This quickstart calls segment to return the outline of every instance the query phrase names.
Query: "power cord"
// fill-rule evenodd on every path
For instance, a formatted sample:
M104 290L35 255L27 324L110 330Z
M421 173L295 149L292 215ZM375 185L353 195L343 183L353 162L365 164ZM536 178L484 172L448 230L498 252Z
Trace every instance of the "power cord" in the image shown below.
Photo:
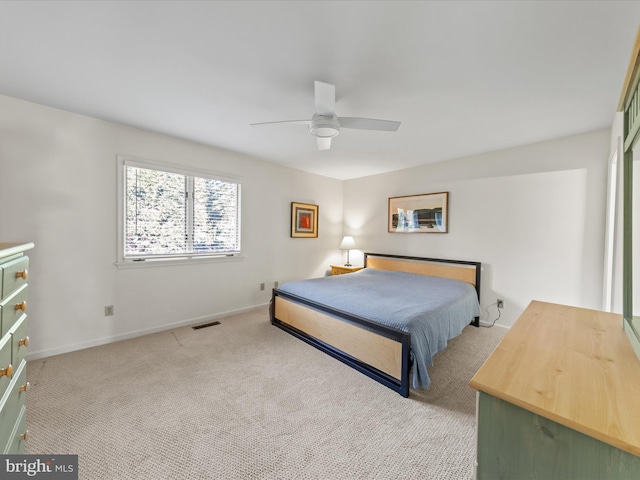
M482 327L486 328L490 328L494 326L496 322L500 319L501 315L501 310L502 309L498 308L498 317L490 324L492 325L479 325Z

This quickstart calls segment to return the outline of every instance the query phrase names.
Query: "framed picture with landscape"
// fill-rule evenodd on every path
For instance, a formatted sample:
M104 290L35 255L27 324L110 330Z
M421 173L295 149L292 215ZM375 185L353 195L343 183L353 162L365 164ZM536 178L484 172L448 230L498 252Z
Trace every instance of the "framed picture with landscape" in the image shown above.
M448 233L448 192L435 193L424 194L389 198L388 209L388 231L394 233Z
M291 237L298 238L318 238L318 205L300 203L296 202L291 202Z

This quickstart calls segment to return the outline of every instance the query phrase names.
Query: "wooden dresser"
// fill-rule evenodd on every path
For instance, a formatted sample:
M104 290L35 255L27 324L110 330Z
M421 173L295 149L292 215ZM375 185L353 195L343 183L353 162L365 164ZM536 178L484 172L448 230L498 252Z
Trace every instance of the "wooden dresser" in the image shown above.
M6 454L23 454L27 435L25 424L25 395L29 386L26 380L26 351L29 341L27 334L27 322L28 258L24 252L34 247L33 243L23 244L0 243L0 378L0 451Z
M618 479L640 479L640 364L622 327L622 315L533 301L470 382L471 387L478 390L478 412L477 479L611 480Z

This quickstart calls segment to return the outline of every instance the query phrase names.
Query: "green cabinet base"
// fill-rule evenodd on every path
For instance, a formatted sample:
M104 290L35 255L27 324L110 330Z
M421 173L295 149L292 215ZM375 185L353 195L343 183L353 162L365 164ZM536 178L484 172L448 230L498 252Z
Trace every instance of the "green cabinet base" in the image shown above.
M617 480L640 480L640 457L605 443L485 393L479 391L478 406L477 480L522 480L527 479L556 480Z

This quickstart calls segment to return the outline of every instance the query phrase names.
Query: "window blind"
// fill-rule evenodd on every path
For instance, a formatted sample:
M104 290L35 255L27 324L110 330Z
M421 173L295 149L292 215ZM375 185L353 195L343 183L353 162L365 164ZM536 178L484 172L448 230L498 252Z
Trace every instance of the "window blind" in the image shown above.
M240 184L226 180L190 175L135 165L124 165L125 185L125 204L124 253L125 259L137 259L165 257L207 255L232 255L240 252Z

